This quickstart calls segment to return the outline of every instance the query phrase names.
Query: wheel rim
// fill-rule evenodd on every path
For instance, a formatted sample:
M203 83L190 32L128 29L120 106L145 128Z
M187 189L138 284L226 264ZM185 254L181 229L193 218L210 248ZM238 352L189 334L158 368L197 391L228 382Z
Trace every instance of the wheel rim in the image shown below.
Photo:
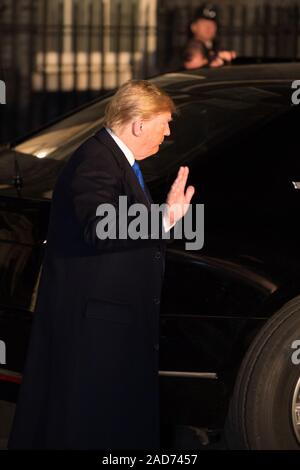
M293 425L296 437L299 443L300 443L300 376L296 384L293 396L292 407L292 415Z

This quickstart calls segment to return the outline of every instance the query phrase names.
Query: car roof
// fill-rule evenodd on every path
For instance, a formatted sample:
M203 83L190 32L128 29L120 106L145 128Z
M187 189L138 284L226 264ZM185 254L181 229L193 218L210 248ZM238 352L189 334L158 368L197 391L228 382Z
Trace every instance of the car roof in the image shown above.
M176 92L176 90L181 91L183 84L187 83L190 85L207 85L208 83L215 84L218 82L221 84L227 82L248 82L252 80L267 81L293 81L300 77L300 63L292 62L290 63L239 65L235 65L225 66L221 68L203 68L191 71L180 71L171 73L167 73L153 78L152 81L158 85Z

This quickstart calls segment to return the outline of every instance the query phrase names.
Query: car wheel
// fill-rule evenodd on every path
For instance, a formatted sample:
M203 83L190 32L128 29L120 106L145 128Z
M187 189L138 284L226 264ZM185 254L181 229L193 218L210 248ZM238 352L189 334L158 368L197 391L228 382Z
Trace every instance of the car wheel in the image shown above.
M264 325L251 345L242 363L230 402L225 428L225 438L229 449L300 449L300 308L300 295L286 304Z

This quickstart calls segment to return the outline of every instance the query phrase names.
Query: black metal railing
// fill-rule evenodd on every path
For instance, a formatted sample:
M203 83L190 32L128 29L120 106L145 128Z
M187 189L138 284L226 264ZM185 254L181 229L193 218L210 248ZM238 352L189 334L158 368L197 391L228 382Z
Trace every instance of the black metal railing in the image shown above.
M130 78L146 78L155 74L180 68L182 48L187 40L188 25L193 15L193 7L166 7L165 2L157 1L157 9L153 12L153 2L135 0L123 2L119 0L0 0L0 79L6 82L7 105L0 105L0 143L13 139L29 131L120 84ZM262 2L258 7L233 4L219 8L219 40L223 48L236 49L240 56L263 58L269 57L294 59L300 57L299 1L283 6L278 6Z

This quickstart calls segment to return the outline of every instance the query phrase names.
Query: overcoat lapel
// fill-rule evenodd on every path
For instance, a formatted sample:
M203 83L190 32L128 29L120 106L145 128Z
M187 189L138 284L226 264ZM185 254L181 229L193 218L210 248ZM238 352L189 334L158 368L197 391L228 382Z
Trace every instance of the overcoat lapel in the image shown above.
M135 196L136 200L150 208L152 201L148 188L146 188L146 195L143 190L133 170L126 157L114 140L104 128L103 128L95 134L95 138L105 145L113 154L117 160L119 165L121 168L124 177Z

